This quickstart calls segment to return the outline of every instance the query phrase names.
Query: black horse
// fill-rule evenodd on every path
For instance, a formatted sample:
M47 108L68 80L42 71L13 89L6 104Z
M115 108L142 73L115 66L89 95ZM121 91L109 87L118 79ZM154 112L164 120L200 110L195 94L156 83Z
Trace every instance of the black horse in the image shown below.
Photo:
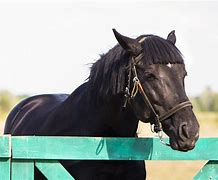
M184 79L187 74L182 56L180 52L175 45L176 39L174 31L171 32L166 39L153 35L143 35L135 39L123 36L113 29L116 38L119 43L92 65L90 75L85 83L76 89L71 95L63 94L58 94L40 95L28 98L24 100L15 107L8 116L3 134L23 135L88 136L117 137L135 137L139 120L154 125L154 131L159 132L163 130L170 138L170 145L174 150L187 151L193 149L198 138L199 132L199 125L193 111L190 103L184 89ZM145 166L143 161L63 161L62 164L72 175L75 179L84 180L105 180L109 179L120 180L144 180L146 176ZM34 175L40 177L39 171Z

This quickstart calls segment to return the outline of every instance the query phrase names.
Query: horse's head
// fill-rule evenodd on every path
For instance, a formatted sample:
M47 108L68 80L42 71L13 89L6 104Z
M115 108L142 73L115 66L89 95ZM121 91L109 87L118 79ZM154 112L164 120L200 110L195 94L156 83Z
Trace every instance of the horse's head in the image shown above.
M158 132L162 130L170 137L170 144L172 148L177 150L186 151L193 149L198 138L199 134L199 125L195 116L192 110L192 107L186 94L184 84L184 79L187 74L181 54L175 45L176 37L173 30L169 35L166 40L157 36L151 35L146 35L133 39L124 36L120 34L114 29L114 33L119 43L129 55L129 64L127 72L128 78L127 76L126 95L127 99L135 113L137 118L144 122L149 122L155 126L155 131Z

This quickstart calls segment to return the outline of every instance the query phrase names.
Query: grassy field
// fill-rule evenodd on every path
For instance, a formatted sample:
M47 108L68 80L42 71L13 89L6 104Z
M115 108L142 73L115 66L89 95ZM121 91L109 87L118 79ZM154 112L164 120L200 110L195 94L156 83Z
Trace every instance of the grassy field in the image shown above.
M147 180L187 180L192 179L192 178L200 169L206 162L207 161L146 161L147 176ZM200 137L218 137L218 113L196 113L198 119L200 124ZM154 135L150 130L150 126L147 124L140 123L138 130L138 135L142 137L154 137ZM0 132L2 135L4 124L4 120L6 116L6 114L1 114L0 128Z

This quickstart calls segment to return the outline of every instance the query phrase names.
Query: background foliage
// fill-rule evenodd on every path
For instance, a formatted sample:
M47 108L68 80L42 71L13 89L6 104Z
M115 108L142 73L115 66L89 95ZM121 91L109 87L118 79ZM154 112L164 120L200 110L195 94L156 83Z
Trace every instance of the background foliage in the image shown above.
M218 93L213 91L210 87L207 87L201 94L195 97L190 97L190 99L193 105L195 113L196 112L213 112L218 113ZM2 119L2 116L8 113L13 107L16 104L23 99L28 97L28 95L15 95L9 91L7 90L1 90L0 93L0 119Z
M7 90L3 90L1 91L0 92L0 121L4 121L6 118L8 114L17 103L23 99L29 96L25 95L15 95L9 91Z
M195 97L190 97L190 99L193 105L194 109L194 111L200 114L204 113L209 112L213 113L218 114L218 93L213 91L210 87L207 87L201 94ZM6 117L8 113L14 106L16 104L22 100L28 97L28 95L16 95L7 90L1 90L0 93L0 120L5 120Z
M195 111L200 112L218 112L218 94L217 92L213 92L211 88L209 87L207 87L199 96L193 97L190 98L193 104L193 108L194 106Z

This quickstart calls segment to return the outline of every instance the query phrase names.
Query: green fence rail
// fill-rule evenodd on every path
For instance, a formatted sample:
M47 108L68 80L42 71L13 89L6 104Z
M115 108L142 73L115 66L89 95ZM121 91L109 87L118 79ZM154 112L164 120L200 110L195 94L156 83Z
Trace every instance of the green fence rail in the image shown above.
M157 138L118 138L72 137L61 137L29 136L0 136L0 179L3 180L34 180L34 165L49 179L73 179L58 161L59 160L75 160L73 159L82 160L208 160L208 162L199 172L193 179L218 179L218 138L202 138L198 141L194 150L187 152L181 152L175 151L168 147L161 144Z

